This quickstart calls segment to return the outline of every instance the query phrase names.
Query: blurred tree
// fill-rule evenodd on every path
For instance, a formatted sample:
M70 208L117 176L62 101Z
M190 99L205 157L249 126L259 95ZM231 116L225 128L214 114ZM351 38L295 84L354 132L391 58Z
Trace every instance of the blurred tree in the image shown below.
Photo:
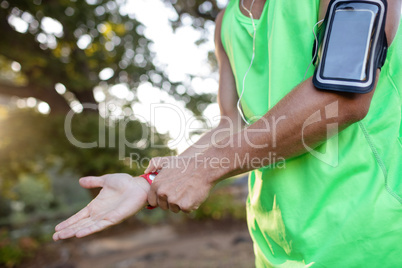
M197 40L196 44L202 44L208 40L208 33L206 30L206 25L209 23L214 23L215 19L218 14L226 5L229 0L220 0L216 1L212 0L164 0L164 2L172 5L178 15L177 19L170 22L174 30L175 29L183 25L183 20L190 16L192 23L192 27L201 32L201 37ZM218 64L216 60L214 51L210 51L208 57L210 63L213 71L217 72L218 68Z
M1 0L0 5L0 31L2 35L2 41L0 45L0 67L5 64L20 72L21 77L17 83L2 79L0 83L0 94L24 98L33 97L49 104L52 113L59 113L64 114L70 109L70 105L78 102L83 103L96 103L93 93L94 87L101 85L106 86L122 83L135 90L141 82L148 81L160 88L167 91L177 99L183 99L182 95L176 92L177 83L170 83L160 68L155 67L152 61L154 56L149 49L150 41L144 35L144 27L135 18L120 14L120 7L126 0L105 1L101 0L88 0L84 1L68 0L39 0L13 1ZM188 108L198 116L201 112L198 107L202 103L207 104L211 102L212 95L195 95L190 98L185 98ZM62 84L67 91L60 94L54 89L57 84Z
M131 83L138 83L140 76L146 73L146 67L151 68L150 60L151 56L147 47L148 41L134 30L140 25L137 21L119 15L117 3L111 2L107 5L99 4L90 5L85 1L37 1L2 1L0 11L0 30L2 34L2 41L0 45L0 53L10 61L19 62L21 74L25 77L26 82L21 85L0 84L0 93L20 97L33 97L45 101L50 105L52 112L65 113L70 109L69 103L75 98L82 103L96 103L93 94L92 90L101 81L99 74L105 67L113 70L108 81L112 83L126 82ZM73 95L69 94L66 99L55 91L56 83L62 83ZM135 62L130 57L134 57L136 46L143 60ZM124 75L123 70L130 72Z
M100 126L99 114L91 109L84 109L82 114L75 115L72 132L79 140L98 141L99 127L104 127L107 141L114 141L116 145L86 149L76 147L67 140L63 125L65 116L72 106L78 103L98 105L94 97L94 89L98 88L107 93L108 88L117 84L122 84L134 92L140 84L147 81L179 100L184 100L188 109L198 116L208 104L214 100L214 95L183 94L182 90L176 90L179 84L169 81L163 70L153 64L154 55L149 48L152 42L144 36L145 27L132 16L121 14L120 8L126 0L26 0L22 1L0 0L0 95L21 98L31 97L47 103L50 107L51 115L41 115L33 109L0 111L0 192L10 198L17 198L11 189L25 176L33 176L46 182L49 169L55 168L81 175L100 175L105 173L126 172L137 174L142 171L142 167L135 166L130 170L129 163L119 160L118 156L121 151L117 146L120 142L118 125L132 115L126 112L123 118L111 119L105 114L105 126ZM177 20L172 22L172 28L180 27L182 18L190 15L193 28L203 32L206 23L212 23L221 7L215 1L195 0L162 0L173 7L179 15ZM127 141L136 142L145 130L155 136L157 144L166 144L168 136L156 134L154 130L137 121L131 121L127 125L124 134ZM151 148L149 143L140 148L132 148L124 143L124 158L135 152L141 159L172 153L170 149ZM116 100L123 111L136 99ZM198 43L202 43L207 35L203 35ZM216 66L213 55L209 59Z
M193 27L202 29L204 26L206 21L214 21L216 17L219 12L225 5L227 1L222 1L200 0L163 0L168 3L171 3L174 8L179 16L177 20L172 24L177 27L181 25L181 19L186 15L190 15L193 19L193 24L192 22Z
M119 173L142 174L148 159L158 155L167 155L172 152L168 147L162 147L167 142L168 136L156 133L153 129L146 125L137 121L131 121L126 118L112 119L104 119L94 114L77 114L72 118L71 133L75 139L83 143L97 142L93 148L80 148L71 143L66 137L64 129L64 116L58 115L51 116L40 114L29 109L13 110L0 118L1 129L0 134L0 161L1 165L0 172L0 195L5 195L9 198L14 198L15 194L12 189L19 180L27 176L34 176L45 185L49 183L49 170L56 168L56 173L65 171L79 176L100 175L107 173ZM153 148L155 144L162 148ZM100 136L103 131L106 135ZM148 141L152 139L153 145ZM149 135L143 136L144 132ZM104 142L104 146L100 145Z
M22 98L32 97L45 102L50 106L51 114L47 116L32 112L34 110L8 112L6 116L1 116L0 149L0 182L2 189L10 189L20 175L42 173L57 162L61 168L67 168L80 175L98 175L109 172L128 171L123 161L117 160L118 148L104 148L80 149L70 144L65 135L63 126L64 118L72 105L82 103L98 105L94 97L94 87L105 91L113 85L122 84L135 92L141 82L148 81L162 90L166 90L178 100L184 100L187 108L199 116L205 107L215 98L210 94L185 96L175 91L180 84L169 82L163 70L153 64L154 55L149 48L151 41L144 36L145 27L132 16L121 14L120 8L126 0L88 0L84 1L70 0L30 0L20 1L0 0L0 30L1 34L0 51L0 95ZM96 140L99 124L97 111L91 116L92 109L84 109L82 115L76 116L74 127L74 133L82 138ZM131 122L126 131L129 141L135 140L144 128L141 123ZM153 149L146 147L135 151L142 157L168 154L170 150ZM198 15L188 9L179 8L186 1L179 1L172 4L179 13L188 12L194 16ZM118 100L122 110L131 104L132 100ZM167 142L168 136L158 135L160 145ZM215 13L209 12L204 19L212 19ZM106 132L113 128L116 137L118 130L109 125ZM194 4L206 6L205 0ZM125 118L112 122L112 126ZM194 27L203 28L195 22ZM130 149L125 152L134 152Z

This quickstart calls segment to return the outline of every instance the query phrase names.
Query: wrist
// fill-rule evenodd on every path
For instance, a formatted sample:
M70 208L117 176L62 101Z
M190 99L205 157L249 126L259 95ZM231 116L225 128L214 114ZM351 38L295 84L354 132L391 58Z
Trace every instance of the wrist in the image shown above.
M139 176L144 180L142 181L147 183L145 184L147 184L149 188L148 191L150 190L151 186L152 183L158 173L159 172L153 172L149 173L141 175ZM157 207L154 207L148 204L147 207L147 209L153 209Z
M212 146L203 152L203 157L204 161L203 165L208 169L208 173L209 183L214 184L218 183L220 181L229 177L233 170L233 166L232 159L228 157L231 153L229 148L217 148L216 146Z
M133 177L133 178L139 187L143 190L144 190L144 192L148 194L149 190L150 192L151 186L148 182L148 181L141 177Z

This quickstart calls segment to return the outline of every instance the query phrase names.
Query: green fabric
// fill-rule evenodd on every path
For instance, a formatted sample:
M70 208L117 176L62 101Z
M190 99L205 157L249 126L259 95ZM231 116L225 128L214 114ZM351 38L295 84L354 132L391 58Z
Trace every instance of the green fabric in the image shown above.
M247 203L247 217L250 233L254 243L257 267L379 267L402 267L402 242L402 167L402 129L401 125L402 79L402 30L399 28L397 36L391 46L376 89L368 115L360 122L352 125L317 148L318 152L325 153L325 163L308 153L285 161L285 168L268 167L253 171L249 179L249 197ZM296 86L301 81L310 62L314 37L311 29L317 21L320 0L267 0L261 18L257 21L256 42L256 56L251 70L247 77L244 95L241 102L245 115L249 118L263 115ZM231 0L227 6L222 23L222 42L233 69L239 96L242 88L243 77L251 61L253 28L250 20L239 11L239 0ZM308 77L312 75L314 68L310 67Z

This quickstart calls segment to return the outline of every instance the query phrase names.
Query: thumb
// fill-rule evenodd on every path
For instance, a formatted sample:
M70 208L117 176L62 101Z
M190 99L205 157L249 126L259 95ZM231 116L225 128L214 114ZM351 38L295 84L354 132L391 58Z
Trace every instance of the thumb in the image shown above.
M104 177L88 176L89 177L84 177L79 180L80 185L84 188L90 189L88 188L94 188L103 187L104 183Z
M149 192L148 193L148 204L153 207L157 207L158 206L157 199L157 195L155 189L156 188L151 186L151 188Z
M162 168L161 161L162 163L162 158L160 157L154 157L156 158L152 158L148 166L144 172L145 174L153 172L156 172L157 170Z

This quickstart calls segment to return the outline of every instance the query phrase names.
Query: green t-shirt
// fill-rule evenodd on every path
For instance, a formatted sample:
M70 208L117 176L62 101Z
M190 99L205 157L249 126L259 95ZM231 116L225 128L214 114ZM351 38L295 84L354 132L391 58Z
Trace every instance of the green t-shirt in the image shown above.
M402 129L401 125L402 79L402 31L400 28L389 50L387 60L384 66L367 116L361 121L350 126L318 147L315 155L308 153L285 161L281 167L272 166L253 171L249 180L249 197L247 201L248 225L254 244L257 267L402 267L402 242L402 160ZM244 94L241 102L244 113L249 118L263 115L301 82L312 57L313 36L312 29L318 20L319 0L267 0L260 19L256 21L256 52L254 62L246 80ZM238 0L231 0L227 6L222 23L222 42L231 64L240 96L243 78L251 62L253 28L250 19L241 13ZM307 77L312 75L315 67L311 67Z

